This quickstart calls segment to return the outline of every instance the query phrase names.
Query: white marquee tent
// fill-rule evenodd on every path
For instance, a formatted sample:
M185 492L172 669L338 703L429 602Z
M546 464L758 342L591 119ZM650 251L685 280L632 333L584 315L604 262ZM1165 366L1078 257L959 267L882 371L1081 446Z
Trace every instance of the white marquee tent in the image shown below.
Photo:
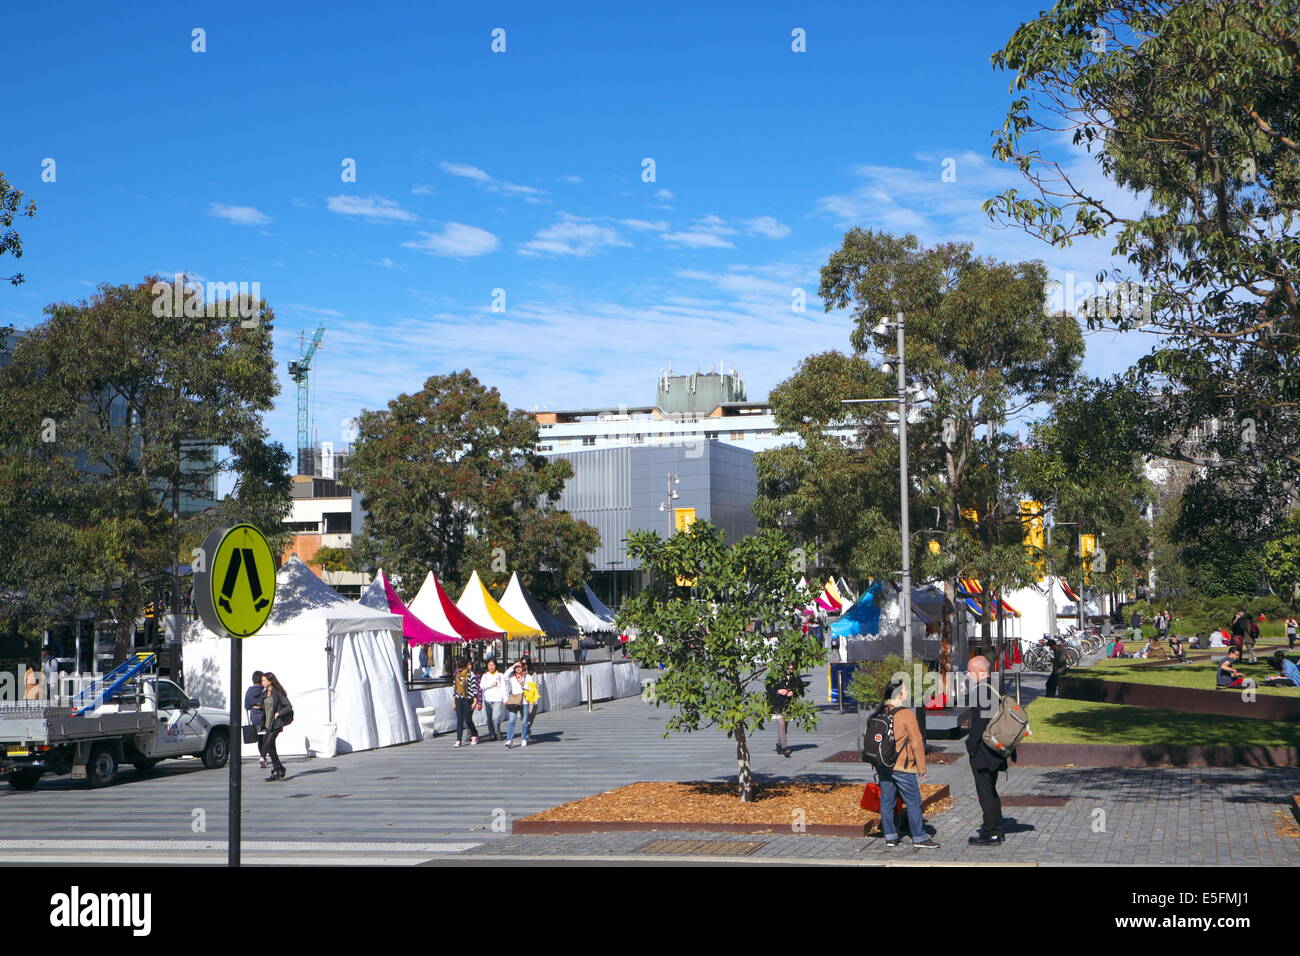
M274 671L294 706L295 722L280 735L277 749L281 755L322 754L369 749L420 740L421 734L412 703L408 699L402 669L402 617L345 600L325 584L295 554L277 573L277 590L271 615L261 632L243 641L243 687L249 687L253 670ZM228 641L199 626L188 635L183 649L186 689L209 705L228 707L230 650ZM243 746L244 756L256 755L256 744Z

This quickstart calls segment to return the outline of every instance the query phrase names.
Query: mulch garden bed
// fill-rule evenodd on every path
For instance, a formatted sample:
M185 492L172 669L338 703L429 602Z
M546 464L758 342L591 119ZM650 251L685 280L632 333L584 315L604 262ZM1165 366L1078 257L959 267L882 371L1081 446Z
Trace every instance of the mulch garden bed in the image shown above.
M656 830L684 830L745 833L802 832L810 835L860 837L878 828L879 815L859 809L863 783L791 780L754 783L754 801L740 802L735 782L638 782L581 800L566 803L514 821L512 833L545 834ZM953 805L947 785L921 784L923 807L927 815L941 812Z

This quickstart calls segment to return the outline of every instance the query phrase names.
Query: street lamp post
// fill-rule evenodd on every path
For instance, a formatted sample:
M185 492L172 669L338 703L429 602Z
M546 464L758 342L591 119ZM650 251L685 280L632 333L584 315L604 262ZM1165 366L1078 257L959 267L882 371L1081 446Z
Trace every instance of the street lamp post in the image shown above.
M666 499L660 506L660 510L668 513L668 534L670 538L675 532L675 512L671 503L680 497L674 486L679 483L680 479L676 474L671 473L667 474Z
M876 334L882 334L892 326L896 331L897 399L844 399L843 404L865 404L897 402L900 451L900 525L902 549L902 567L901 621L903 633L903 660L910 665L912 657L912 607L910 553L910 516L907 435L907 417L909 402L906 380L905 353L905 326L903 312L899 312L894 320L882 319L875 328ZM882 365L885 372L890 372L890 363Z

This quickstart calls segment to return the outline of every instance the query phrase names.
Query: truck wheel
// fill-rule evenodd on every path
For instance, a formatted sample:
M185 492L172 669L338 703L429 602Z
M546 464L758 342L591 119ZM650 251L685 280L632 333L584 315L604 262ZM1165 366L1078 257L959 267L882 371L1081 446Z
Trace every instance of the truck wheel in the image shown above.
M13 789L25 791L33 789L42 774L41 770L20 769L11 771L7 774L10 785Z
M107 744L98 744L92 749L87 766L87 779L89 784L93 789L108 786L115 778L118 768L118 762L111 746Z
M153 769L160 761L154 758L145 758L141 757L131 761L134 768L141 773L147 772Z
M215 730L210 734L207 745L201 755L205 767L209 769L219 769L225 766L229 757L229 748L228 735L225 730Z

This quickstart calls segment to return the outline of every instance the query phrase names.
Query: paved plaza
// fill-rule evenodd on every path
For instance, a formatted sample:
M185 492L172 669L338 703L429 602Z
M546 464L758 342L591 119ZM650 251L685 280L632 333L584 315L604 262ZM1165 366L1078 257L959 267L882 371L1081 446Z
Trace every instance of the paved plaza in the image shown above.
M668 713L635 697L538 716L530 747L507 750L500 742L455 749L450 735L398 747L325 759L290 759L288 781L269 785L253 760L244 764L243 855L248 863L494 863L578 860L665 862L677 857L638 852L654 839L741 843L736 854L714 844L696 862L727 858L739 863L940 864L944 863L1300 865L1300 838L1278 834L1291 793L1300 793L1300 769L1182 769L1016 768L1001 785L1002 794L1066 798L1062 806L1007 806L1007 844L999 849L966 847L980 816L962 741L933 740L934 748L964 754L951 765L933 765L925 782L950 785L954 806L927 820L943 848L929 853L903 845L888 851L881 840L819 837L787 832L752 835L673 832L631 832L585 835L510 835L509 820L636 781L735 778L734 745L717 731L661 736ZM31 793L0 786L0 863L219 863L225 860L227 773L204 770L197 760L167 761L147 775L125 768L114 786L94 791L65 777L45 780ZM787 760L774 753L774 731L766 730L756 740L755 778L790 775L805 779L869 781L872 772L860 762L825 762L825 757L855 747L857 716L824 705L816 733L790 732L794 755ZM811 687L824 701L825 671L814 676ZM1042 678L1027 678L1026 697L1034 693Z

